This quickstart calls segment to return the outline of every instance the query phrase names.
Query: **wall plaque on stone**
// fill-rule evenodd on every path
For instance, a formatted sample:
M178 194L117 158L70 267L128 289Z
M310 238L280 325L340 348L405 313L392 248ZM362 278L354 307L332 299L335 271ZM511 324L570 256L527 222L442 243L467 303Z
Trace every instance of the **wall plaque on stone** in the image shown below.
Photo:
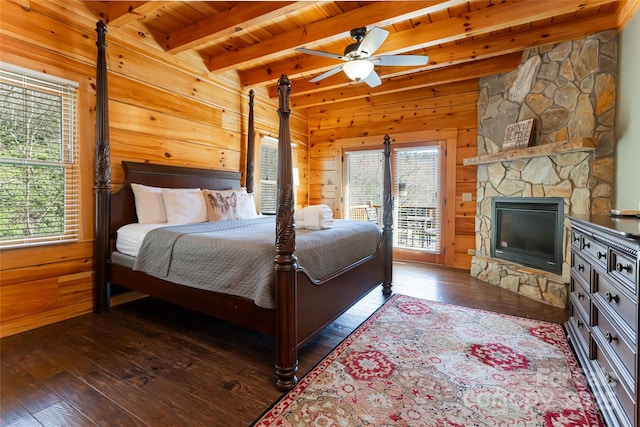
M518 148L528 147L531 141L531 138L535 124L534 118L511 124L506 127L504 141L502 146L503 150Z

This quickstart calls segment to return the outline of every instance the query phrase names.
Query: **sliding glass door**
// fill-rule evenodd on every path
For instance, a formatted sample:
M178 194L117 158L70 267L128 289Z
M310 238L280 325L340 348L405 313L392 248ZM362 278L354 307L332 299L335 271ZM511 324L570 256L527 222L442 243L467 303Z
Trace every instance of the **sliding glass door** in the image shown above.
M394 148L392 159L392 176L394 192L394 248L436 254L440 254L442 246L442 172L441 146L435 145ZM356 150L343 152L343 183L342 188L343 218L374 221L381 225L382 215L381 211L383 187L383 150Z

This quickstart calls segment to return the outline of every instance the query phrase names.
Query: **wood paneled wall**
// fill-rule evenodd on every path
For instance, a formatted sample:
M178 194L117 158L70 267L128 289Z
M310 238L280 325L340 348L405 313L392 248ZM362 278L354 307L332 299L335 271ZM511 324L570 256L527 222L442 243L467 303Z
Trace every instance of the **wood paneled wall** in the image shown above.
M3 61L80 82L80 120L81 208L82 224L79 242L25 249L13 249L0 251L0 336L10 335L89 312L92 308L93 168L95 121L95 23L101 16L88 5L69 10L61 1L33 0L28 6L8 0L0 0L0 42ZM112 184L115 192L123 181L122 160L149 162L237 171L243 171L246 159L246 145L248 89L241 87L235 71L211 77L199 58L186 55L170 56L149 47L149 39L134 43L134 35L121 33L114 27L107 33L112 155ZM462 192L471 193L475 199L476 167L462 167L462 159L476 155L476 122L477 80L416 90L411 97L387 94L356 101L337 102L309 109L308 113L292 110L291 129L301 181L297 196L299 205L327 203L340 215L341 152L345 147L380 146L384 134L390 134L394 144L406 144L429 140L442 141L447 151L445 253L437 262L457 268L469 268L471 256L467 251L475 247L474 222L475 200L462 202ZM269 99L266 88L256 87L255 111L257 136L278 136L277 101Z
M81 230L79 242L22 249L12 249L0 251L0 336L10 335L89 312L92 308L93 236L93 162L95 142L95 24L100 14L79 2L80 6L69 11L64 2L32 0L28 6L12 1L0 0L0 45L2 49L2 61L80 82L79 134L81 177ZM248 89L241 87L235 71L214 77L210 76L200 58L183 55L179 58L150 49L144 42L133 43L130 35L121 34L113 27L107 35L112 181L114 192L123 182L122 160L178 165L245 172ZM255 88L255 118L257 135L278 136L277 100L268 99L266 88ZM295 143L303 190L307 184L308 127L306 113L292 111L291 136ZM302 203L307 200L306 191L300 190L298 200Z
M476 167L462 166L462 158L475 156L477 144L477 113L478 79L426 88L407 97L406 91L403 95L389 94L313 107L308 110L310 135L309 142L309 204L326 203L336 212L336 217L342 217L340 198L342 193L342 168L341 159L343 150L356 147L381 147L384 134L389 134L392 139L392 145L412 144L429 141L441 144L446 151L445 192L446 201L443 233L444 253L440 256L426 256L413 252L398 252L394 258L434 262L455 268L470 269L471 255L469 251L475 249L475 217ZM472 200L463 201L462 193L471 193Z

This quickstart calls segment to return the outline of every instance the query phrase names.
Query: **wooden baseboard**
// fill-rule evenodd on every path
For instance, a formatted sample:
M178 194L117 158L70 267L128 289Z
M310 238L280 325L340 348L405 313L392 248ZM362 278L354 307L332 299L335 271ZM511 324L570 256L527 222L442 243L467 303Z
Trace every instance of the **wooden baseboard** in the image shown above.
M65 320L79 316L92 313L93 309L93 302L89 300L66 306L57 308L40 313L13 319L0 323L0 338L2 338L25 332ZM131 291L115 296L111 300L111 307L115 306L146 297L147 295L139 292Z
M6 322L0 323L0 338L2 338L24 332L79 316L91 313L93 309L93 302L89 300L79 303L57 308L40 313L13 319Z

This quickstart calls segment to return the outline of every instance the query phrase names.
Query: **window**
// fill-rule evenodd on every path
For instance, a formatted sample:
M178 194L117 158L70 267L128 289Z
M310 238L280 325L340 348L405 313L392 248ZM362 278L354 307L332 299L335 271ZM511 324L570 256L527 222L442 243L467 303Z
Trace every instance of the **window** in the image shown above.
M71 82L0 62L0 248L14 247L72 240L77 240L79 227L79 194L76 121L77 111L76 101L77 83Z
M392 160L392 183L394 190L394 248L412 249L437 254L441 253L441 214L442 210L441 195L441 165L440 146L423 146L419 147L394 148ZM343 166L343 218L375 221L381 226L382 216L384 156L382 150L345 151Z
M259 162L260 174L260 211L263 213L272 214L276 214L277 181L278 167L277 163L278 157L278 141L270 137L262 137L260 145L260 158Z

